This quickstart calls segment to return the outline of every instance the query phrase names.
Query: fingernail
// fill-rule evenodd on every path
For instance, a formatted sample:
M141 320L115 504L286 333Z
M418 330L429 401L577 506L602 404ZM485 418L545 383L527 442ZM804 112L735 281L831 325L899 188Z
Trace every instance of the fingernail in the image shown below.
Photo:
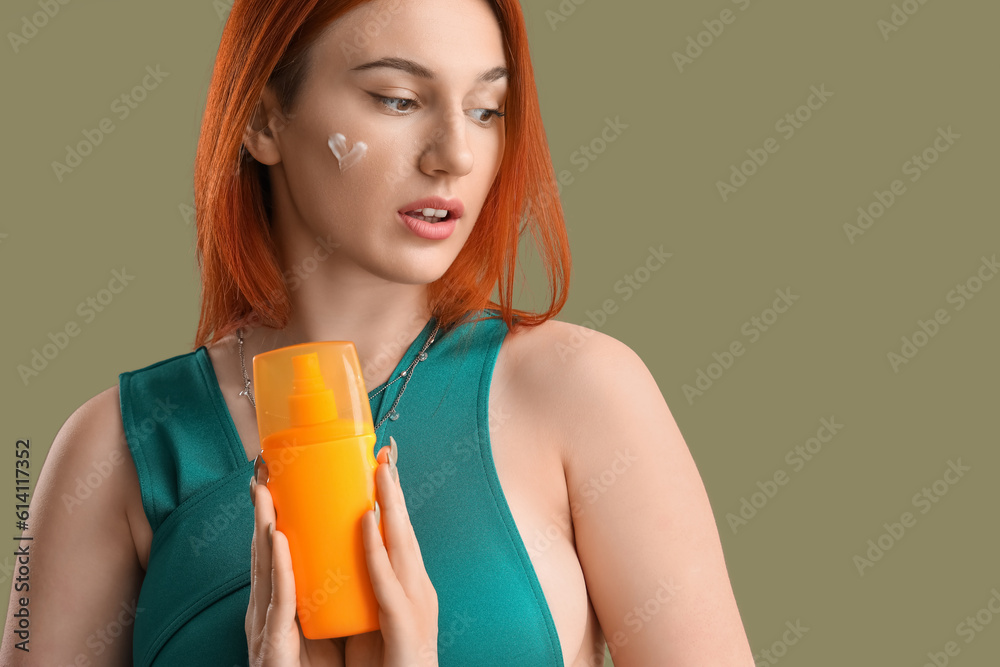
M376 500L374 509L375 521L377 525L378 525L380 521L380 507L377 501Z
M262 483L266 485L269 479L269 476L267 464L261 453L259 453L254 462L254 475L258 483Z
M268 538L269 544L273 545L274 522L270 522L268 528Z
M255 491L257 483L255 477L250 477L250 496L251 504L255 507Z
M390 442L389 457L389 461L391 465L395 466L398 459L398 450L396 442L393 436L390 435L389 438Z
M389 437L390 443L390 448L388 457L390 470L394 479L398 483L399 481L399 477L396 463L398 459L398 451L396 442L392 436Z

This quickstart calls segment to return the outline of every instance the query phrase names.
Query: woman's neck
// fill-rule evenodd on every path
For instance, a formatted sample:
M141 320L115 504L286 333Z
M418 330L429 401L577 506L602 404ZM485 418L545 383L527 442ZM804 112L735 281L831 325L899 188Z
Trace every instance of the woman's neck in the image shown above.
M426 285L389 284L383 289L350 292L344 291L314 289L310 291L304 286L292 294L292 315L286 327L280 330L260 325L244 329L244 356L249 361L255 355L281 347L314 341L353 341L356 347L363 375L369 390L385 382L408 348L432 316L426 302Z

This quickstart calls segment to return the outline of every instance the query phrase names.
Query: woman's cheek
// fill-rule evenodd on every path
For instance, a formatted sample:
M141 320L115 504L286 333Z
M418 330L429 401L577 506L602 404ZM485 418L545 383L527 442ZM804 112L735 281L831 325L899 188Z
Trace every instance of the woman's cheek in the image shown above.
M337 162L342 174L366 160L369 151L368 144L360 138L348 136L340 132L335 132L327 138L327 145Z

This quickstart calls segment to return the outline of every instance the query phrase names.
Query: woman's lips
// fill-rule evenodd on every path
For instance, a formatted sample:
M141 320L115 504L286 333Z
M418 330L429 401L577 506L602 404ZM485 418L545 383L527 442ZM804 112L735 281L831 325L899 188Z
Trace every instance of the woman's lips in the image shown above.
M403 223L415 234L422 238L432 240L441 240L446 239L451 236L455 229L457 224L457 218L449 216L450 217L440 222L429 222L412 216L405 212L400 211L398 214Z
M449 212L451 218L460 219L464 214L464 205L460 199L456 198L446 198L439 196L430 196L408 203L399 209L399 213L420 212L425 209L444 210Z
M410 211L406 212L409 216L434 224L454 218L451 213L452 212L446 210L444 211L437 210L436 213L440 214L433 217L429 217L419 211ZM429 209L422 209L425 211Z

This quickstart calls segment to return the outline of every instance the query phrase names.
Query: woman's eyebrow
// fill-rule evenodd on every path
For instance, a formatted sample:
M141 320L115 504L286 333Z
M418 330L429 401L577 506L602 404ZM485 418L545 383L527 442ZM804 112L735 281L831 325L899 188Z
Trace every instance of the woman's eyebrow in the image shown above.
M434 81L436 75L433 71L418 63L408 59L396 57L385 57L355 67L350 71L360 71L379 68L388 68L397 69L414 76ZM476 80L489 83L504 78L510 79L509 69L503 66L496 66L479 74Z

